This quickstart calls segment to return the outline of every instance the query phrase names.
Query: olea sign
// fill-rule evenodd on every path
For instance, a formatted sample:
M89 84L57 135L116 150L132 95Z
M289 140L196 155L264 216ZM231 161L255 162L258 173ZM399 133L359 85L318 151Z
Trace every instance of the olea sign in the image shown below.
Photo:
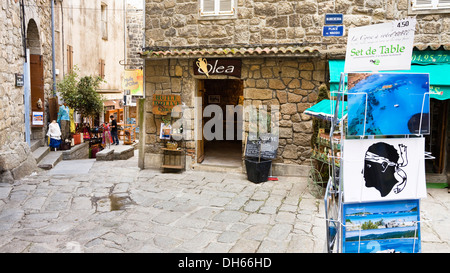
M208 77L212 75L221 75L230 76L241 77L241 59L214 59L198 58L194 63L194 75L205 75Z
M386 23L348 29L348 36L346 56L344 72L380 71L387 70L410 70L416 21L413 17L407 19Z

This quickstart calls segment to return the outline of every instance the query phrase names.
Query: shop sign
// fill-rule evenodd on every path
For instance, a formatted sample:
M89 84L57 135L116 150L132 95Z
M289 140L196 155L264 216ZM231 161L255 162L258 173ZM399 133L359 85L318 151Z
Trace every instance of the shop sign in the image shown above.
M412 64L428 65L429 64L446 64L450 63L450 54L443 50L432 51L428 51L427 50L423 51L414 51L412 55Z
M37 112L33 111L32 114L32 126L43 126L44 124L44 112Z
M134 69L136 70L126 70L123 72L122 83L122 88L129 91L129 95L138 96L143 96L143 70L139 69Z
M24 75L19 73L16 73L15 76L15 86L18 87L23 87L24 85Z
M387 23L351 28L348 31L348 35L346 57L344 72L347 73L351 72L374 71L399 70L410 70L415 29L416 19L412 18Z
M335 37L343 36L344 30L344 26L324 26L323 29L323 36L328 37L336 36Z
M194 75L205 75L208 77L212 75L219 75L232 76L240 78L241 76L241 69L242 63L240 59L214 59L198 58L194 63Z
M343 24L343 14L325 14L325 24L328 25L338 25Z
M245 156L250 157L254 157L268 159L275 159L277 155L278 142L279 142L277 135L273 134L266 133L261 135L259 140L252 140L248 137L245 149Z
M152 108L153 114L160 115L165 115L171 112L172 108L176 106L181 104L181 97L178 95L155 95L157 94L153 95Z

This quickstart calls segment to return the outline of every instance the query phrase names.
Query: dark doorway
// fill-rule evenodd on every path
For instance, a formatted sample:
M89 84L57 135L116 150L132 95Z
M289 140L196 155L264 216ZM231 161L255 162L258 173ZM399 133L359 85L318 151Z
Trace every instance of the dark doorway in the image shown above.
M449 104L447 100L439 100L431 99L430 102L431 116L430 125L431 129L431 133L425 137L426 142L425 147L426 152L430 152L434 159L430 160L426 160L426 173L444 174L448 170L447 163L447 145L449 144L447 141L447 137L449 117Z
M235 106L243 104L243 82L240 80L227 79L225 80L204 80L204 107L213 104L217 105L222 109L223 117L223 132L222 137L218 139L208 140L204 140L204 159L203 164L230 166L240 167L242 164L242 136L240 130L238 130L238 123L242 123L242 120L238 120L238 115L234 114L233 120L226 120L226 106L229 105ZM227 130L231 130L232 127L234 131L232 139L226 136ZM203 121L205 125L212 117L204 117Z

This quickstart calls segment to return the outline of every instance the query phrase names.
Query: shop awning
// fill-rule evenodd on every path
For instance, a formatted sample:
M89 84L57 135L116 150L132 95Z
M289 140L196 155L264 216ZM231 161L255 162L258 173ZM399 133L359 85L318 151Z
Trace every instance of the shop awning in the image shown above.
M423 64L415 64L414 61L411 65L411 70L405 71L381 71L384 72L394 72L398 73L402 72L407 73L430 73L430 97L435 99L442 100L450 99L450 78L448 75L450 72L450 63ZM330 82L330 90L332 93L338 90L341 72L344 72L344 68L345 60L329 60Z
M325 99L309 108L304 111L304 114L307 114L312 116L315 117L324 119L329 120L333 117L335 112L336 102L335 100L327 100ZM341 107L339 108L338 117L340 120L343 116L347 115L347 103L348 102L344 101L344 111L342 114L342 109ZM342 101L341 104L342 106Z

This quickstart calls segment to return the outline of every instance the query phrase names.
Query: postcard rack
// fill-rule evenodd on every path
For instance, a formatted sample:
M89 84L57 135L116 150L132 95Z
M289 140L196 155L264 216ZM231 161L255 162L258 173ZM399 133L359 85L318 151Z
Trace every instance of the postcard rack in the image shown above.
M337 128L339 128L340 134L340 138L339 145L341 149L343 148L344 130L344 121L346 117L344 114L344 108L340 109L339 106L343 106L345 82L345 73L341 73L338 91L336 95L336 99L334 111L334 115L331 120L330 134L329 138L330 144L330 150L331 158L329 168L330 177L327 185L324 199L326 224L327 242L327 252L332 253L340 252L341 222L341 216L343 197L343 190L342 183L340 183L341 171L341 165L342 149L340 157L335 158L335 148L338 143L335 143L335 132ZM337 117L340 110L342 114L340 119Z
M344 205L347 209L352 206L361 204L369 206L370 202L346 202L344 198L343 167L345 163L344 142L346 135L346 129L343 123L348 122L348 115L344 115L343 103L347 95L344 91L346 88L346 73L341 73L339 87L333 99L335 104L334 116L331 121L329 141L330 143L329 147L331 156L329 162L329 177L324 198L326 226L326 244L327 252L332 253L336 253L347 252L343 243L344 241L345 232L354 232L351 234L358 234L352 239L356 238L357 253L360 249L363 228L350 222L346 222L344 210ZM411 241L413 242L412 251L420 251L420 209L416 209L417 217L411 220ZM385 138L385 136L366 135L366 127L368 111L368 93L361 92L353 94L365 96L364 117L360 119L364 121L362 135L352 136L349 138L372 139ZM418 137L423 137L423 127L424 108L426 97L430 92L424 94L422 102L422 109L420 115L419 126L416 134L405 135L403 138ZM378 206L382 206L397 202L417 202L417 207L420 207L420 198L411 198L411 200L379 201L372 202ZM430 153L424 152L425 159L433 159ZM382 223L388 226L396 223ZM335 153L335 149L340 149L339 154ZM336 137L336 133L340 135L340 139ZM376 240L370 243L377 244ZM342 113L341 118L337 113ZM375 246L374 251L378 250Z

